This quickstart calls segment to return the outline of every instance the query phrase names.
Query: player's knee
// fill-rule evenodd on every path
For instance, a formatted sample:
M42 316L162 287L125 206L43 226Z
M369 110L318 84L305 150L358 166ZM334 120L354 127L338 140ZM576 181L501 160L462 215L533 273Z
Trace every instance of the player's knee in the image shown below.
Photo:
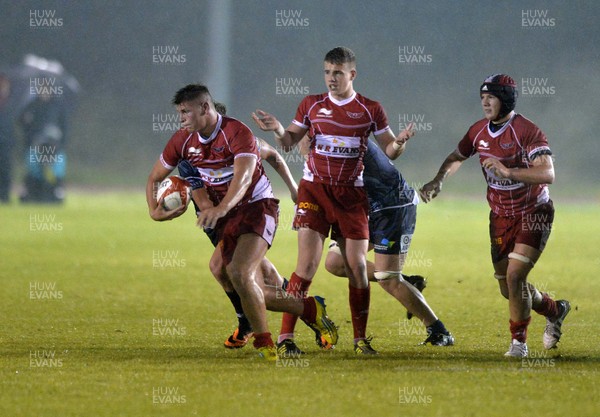
M312 261L308 261L302 264L298 264L295 273L300 276L308 278L309 277L313 278L316 273L318 269L319 263L317 262Z
M226 271L225 271L221 262L211 259L209 263L209 268L212 274L219 283L223 286L224 286L224 284L228 282L228 279Z
M238 293L247 292L251 287L253 283L252 279L248 279L248 274L240 269L235 267L231 267L231 263L226 269L227 275L233 287Z
M523 270L519 269L509 269L507 272L506 279L506 283L509 291L520 291L527 287L527 280L526 282L527 274Z
M335 276L342 277L346 276L346 272L343 260L341 256L333 253L328 253L325 262L325 269L330 273Z
M368 279L366 263L355 263L357 264L353 264L349 265L351 272L351 279L352 281L352 277L357 278L364 277Z
M341 251L337 242L332 242L329 246L328 252L325 261L325 269L333 275L340 277L346 277L346 272Z
M509 297L506 275L500 274L494 274L494 278L498 280L499 288L501 294L504 298L508 299Z
M276 287L281 286L282 281L280 281L279 274L277 270L271 262L265 258L261 261L260 268L260 274L262 277L263 281L267 286L272 287Z
M334 242L331 242L328 248L328 253L336 254L337 255L342 256L342 253L340 248L337 242L336 241L332 241Z

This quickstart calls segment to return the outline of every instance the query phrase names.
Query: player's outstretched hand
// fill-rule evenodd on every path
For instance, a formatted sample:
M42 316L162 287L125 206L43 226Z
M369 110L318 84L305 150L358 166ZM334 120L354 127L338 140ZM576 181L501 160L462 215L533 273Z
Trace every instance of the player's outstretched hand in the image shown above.
M156 221L164 221L171 220L180 216L187 210L187 206L183 204L173 210L169 210L165 209L163 205L164 197L161 197L156 206L150 213L151 218Z
M426 184L419 190L419 194L423 202L427 203L437 196L440 192L442 188L442 183L437 180L432 180Z
M415 133L414 126L415 126L414 122L411 122L404 130L400 132L396 139L396 143L400 146L405 145L403 144L409 140L409 139L415 135Z
M252 112L252 117L255 122L261 130L266 131L276 131L280 124L278 120L272 115L257 108L256 112Z

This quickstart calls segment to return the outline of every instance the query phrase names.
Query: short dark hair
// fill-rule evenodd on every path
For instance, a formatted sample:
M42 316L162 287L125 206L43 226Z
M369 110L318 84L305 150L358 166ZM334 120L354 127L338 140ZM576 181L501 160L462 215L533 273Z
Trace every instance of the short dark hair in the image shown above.
M356 60L354 52L350 49L346 47L341 46L333 49L326 53L324 61L336 65L341 65L347 63L354 64Z
M227 111L226 105L220 102L214 102L214 106L216 111L220 114L222 115L226 115Z
M178 105L184 102L188 102L193 101L197 99L202 96L207 96L210 102L212 102L212 97L207 87L203 85L197 84L189 84L182 88L177 91L172 100L172 105Z

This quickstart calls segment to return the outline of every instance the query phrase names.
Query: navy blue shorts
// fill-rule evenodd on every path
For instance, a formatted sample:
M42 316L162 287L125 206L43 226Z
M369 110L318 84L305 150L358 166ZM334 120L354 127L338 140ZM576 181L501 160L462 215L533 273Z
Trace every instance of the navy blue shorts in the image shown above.
M370 242L374 245L374 253L390 255L404 254L408 252L416 226L416 205L403 206L405 207L385 209L370 214L369 221Z
M219 236L216 229L212 229L204 228L203 230L215 248L218 244L220 240Z

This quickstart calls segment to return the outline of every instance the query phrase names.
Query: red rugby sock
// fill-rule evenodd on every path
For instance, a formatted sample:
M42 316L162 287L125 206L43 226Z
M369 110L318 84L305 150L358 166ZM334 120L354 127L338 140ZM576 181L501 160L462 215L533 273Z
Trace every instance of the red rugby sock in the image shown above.
M300 298L307 298L308 290L312 281L306 280L299 276L295 272L291 275L286 292ZM284 339L293 338L294 330L298 317L289 313L283 313L282 322L280 333L280 336L277 341L280 342Z
M317 308L316 307L316 301L313 297L309 297L303 300L304 306L304 310L302 315L301 318L306 321L310 323L314 323L316 319Z
M271 337L271 333L270 332L267 332L263 333L255 334L254 336L253 347L258 348L266 346L274 346L274 344Z
M525 343L527 338L527 329L529 324L531 320L531 316L525 320L518 322L514 322L511 320L509 320L512 339L516 339L520 342Z
M354 340L366 338L366 330L369 312L370 300L370 285L366 288L360 289L349 285L349 300L352 319L352 323L354 332Z
M532 306L532 309L537 313L546 317L552 318L557 316L558 312L558 308L556 302L545 293L541 293L542 295L542 299L540 303L537 307Z

